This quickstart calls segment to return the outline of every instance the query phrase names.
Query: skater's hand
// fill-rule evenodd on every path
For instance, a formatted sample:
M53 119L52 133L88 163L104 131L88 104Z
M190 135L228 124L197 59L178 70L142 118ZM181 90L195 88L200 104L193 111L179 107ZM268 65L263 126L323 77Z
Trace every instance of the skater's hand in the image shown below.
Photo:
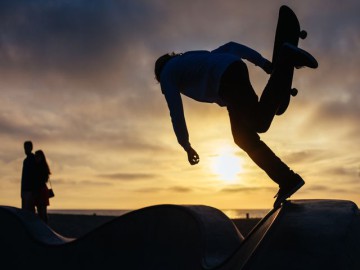
M194 149L190 147L187 151L188 159L188 160L191 165L195 165L195 164L199 163L199 156L195 150Z
M273 70L273 66L271 62L267 60L266 59L265 63L262 68L267 74L271 74Z

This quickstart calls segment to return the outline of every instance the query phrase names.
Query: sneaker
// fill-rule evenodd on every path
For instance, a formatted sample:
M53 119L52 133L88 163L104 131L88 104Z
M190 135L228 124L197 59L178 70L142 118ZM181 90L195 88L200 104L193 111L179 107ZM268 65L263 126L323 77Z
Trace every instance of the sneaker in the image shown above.
M275 196L276 199L274 203L274 208L276 208L280 207L282 203L286 201L286 199L290 197L305 184L305 181L297 174L295 174L295 176L291 181L291 182L285 185L280 186L280 188L278 192Z
M293 63L296 68L307 67L315 69L318 67L318 63L316 59L309 53L308 52L293 45L289 43L284 43L283 47L284 53L287 59L288 57L292 59Z

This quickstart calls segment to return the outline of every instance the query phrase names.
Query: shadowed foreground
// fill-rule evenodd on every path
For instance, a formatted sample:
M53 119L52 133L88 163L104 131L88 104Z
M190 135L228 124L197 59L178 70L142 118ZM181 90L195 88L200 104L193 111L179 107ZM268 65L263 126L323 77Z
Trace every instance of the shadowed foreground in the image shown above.
M219 210L206 206L158 205L137 210L116 218L77 239L65 238L56 233L34 215L17 208L6 206L0 206L0 261L3 266L9 265L11 269L29 268L78 269L108 269L112 268L125 269L217 269L221 270L232 269L360 269L360 216L358 207L352 201L326 200L302 200L289 202L280 208L270 211L245 238L241 234L231 220Z

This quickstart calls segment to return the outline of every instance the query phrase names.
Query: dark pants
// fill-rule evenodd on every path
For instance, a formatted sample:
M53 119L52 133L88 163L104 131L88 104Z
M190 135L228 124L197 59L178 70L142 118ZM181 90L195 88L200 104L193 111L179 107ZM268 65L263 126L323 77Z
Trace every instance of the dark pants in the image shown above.
M32 191L23 191L22 189L21 194L21 200L22 204L21 208L25 210L27 210L33 213L35 213L35 207L34 196Z
M283 80L287 72L292 72L291 66L282 66L272 74L259 100L250 82L248 70L246 64L240 60L230 65L222 77L219 94L222 99L226 102L230 120L232 133L235 143L248 154L253 161L262 169L263 169L272 180L281 186L287 179L291 178L294 174L285 163L280 160L275 154L260 138L259 133L266 132L269 128L274 117L280 101L277 94L290 83Z

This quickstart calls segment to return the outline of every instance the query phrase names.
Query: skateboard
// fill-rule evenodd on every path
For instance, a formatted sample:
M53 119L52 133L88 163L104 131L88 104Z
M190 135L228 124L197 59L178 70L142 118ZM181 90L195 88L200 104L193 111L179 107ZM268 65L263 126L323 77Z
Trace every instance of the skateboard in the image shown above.
M307 37L307 32L300 29L300 24L298 19L296 15L292 9L284 5L280 7L278 20L275 35L274 46L273 50L272 63L275 64L278 58L279 53L281 48L284 43L289 43L295 46L298 46L299 38L304 39ZM280 115L284 113L289 105L291 95L292 96L297 96L298 90L290 85L289 89L280 97L280 104L277 110L276 115ZM291 73L291 82L293 78L294 68Z

